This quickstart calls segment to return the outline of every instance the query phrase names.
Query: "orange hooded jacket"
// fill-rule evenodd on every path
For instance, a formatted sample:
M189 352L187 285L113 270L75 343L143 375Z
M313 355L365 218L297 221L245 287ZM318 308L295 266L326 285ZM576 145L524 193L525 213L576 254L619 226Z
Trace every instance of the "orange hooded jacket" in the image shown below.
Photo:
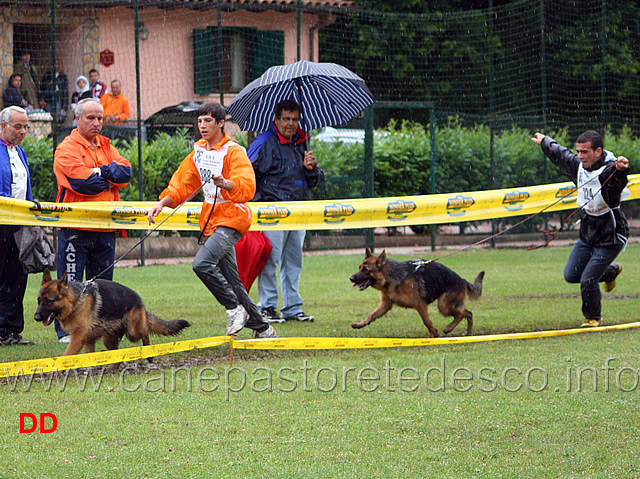
M233 143L231 138L225 133L223 139L211 149L217 150L227 143L232 142L223 161L222 174L226 179L234 182L233 190L228 191L220 188L219 193L223 199L218 199L215 205L204 201L201 210L199 221L200 229L205 236L209 236L220 226L228 227L236 230L244 236L248 231L251 225L251 210L245 203L253 199L256 189L255 173L243 146ZM194 160L195 151L192 151L182 162L171 178L168 186L159 196L160 201L168 195L171 199L174 208L182 203L202 185L202 178ZM207 149L207 140L201 139L195 144Z
M132 171L131 163L119 154L118 150L110 144L110 140L100 134L94 139L98 147L94 150L88 140L79 134L76 128L60 144L55 151L53 168L58 186L57 201L61 203L96 201L120 201L119 189L128 185L131 179ZM96 231L114 231L101 229ZM95 169L101 170L96 173Z

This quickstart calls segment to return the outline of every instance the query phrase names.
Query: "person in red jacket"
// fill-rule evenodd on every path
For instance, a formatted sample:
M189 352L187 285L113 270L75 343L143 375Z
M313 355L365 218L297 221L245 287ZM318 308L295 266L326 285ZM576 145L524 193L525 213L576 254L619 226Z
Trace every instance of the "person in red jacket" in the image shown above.
M80 100L76 107L75 116L78 125L61 143L55 151L53 168L58 186L57 202L64 203L95 201L120 201L119 190L127 186L131 180L132 168L131 163L120 155L117 149L111 145L110 140L100 134L103 123L103 108L98 100L91 98ZM57 274L59 279L66 271L69 280L81 281L85 272L87 280L98 276L103 279L112 280L116 241L116 230L58 228ZM56 331L61 342L68 342L68 336L56 320Z
M173 175L168 186L159 196L160 201L148 211L149 224L153 223L164 207L176 208L202 188L204 196L199 222L202 234L207 238L194 260L193 270L217 300L226 309L227 317L226 335L235 335L245 326L254 330L255 338L272 338L278 336L273 327L265 321L243 285L239 276L236 260L235 245L249 230L251 223L251 209L245 204L254 197L256 186L253 168L243 147L235 143L224 131L226 112L223 106L217 103L206 103L197 110L198 127L202 138L195 143L193 152L187 155Z

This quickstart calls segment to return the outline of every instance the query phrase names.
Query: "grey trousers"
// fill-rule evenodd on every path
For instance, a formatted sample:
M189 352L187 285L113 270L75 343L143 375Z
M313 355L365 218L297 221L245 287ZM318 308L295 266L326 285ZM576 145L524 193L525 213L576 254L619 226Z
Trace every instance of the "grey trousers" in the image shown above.
M247 292L239 277L236 259L235 245L241 238L241 234L236 230L225 227L218 227L196 254L193 265L193 270L217 300L221 304L227 309L233 309L241 304L250 315L245 327L259 331L265 330L269 326L264 320L260 312Z

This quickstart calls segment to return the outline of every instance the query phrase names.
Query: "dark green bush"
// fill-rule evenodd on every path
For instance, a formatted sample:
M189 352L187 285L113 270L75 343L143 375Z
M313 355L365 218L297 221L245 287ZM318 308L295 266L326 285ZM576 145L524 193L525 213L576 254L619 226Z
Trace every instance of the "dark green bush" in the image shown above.
M531 141L534 132L516 127L494 133L494 180L491 174L491 135L489 127L481 124L471 128L464 127L456 118L451 118L446 125L437 127L435 135L436 193L446 193L522 187L545 183L545 168L547 183L567 181L565 176L544 156L539 146ZM428 126L404 122L391 122L388 127L377 131L374 143L374 170L375 197L422 195L431 193L431 167L430 134ZM312 145L319 164L324 169L328 184L324 189L327 198L346 198L361 197L363 193L362 182L345 183L341 178L363 175L364 151L362 144L350 145L317 142ZM630 159L632 173L640 171L640 140L634 137L628 127L617 133L605 131L605 146L617 155L626 155ZM573 148L575 139L569 139L566 130L545 132L564 145ZM332 186L335 177L340 177L340 182Z
M42 139L37 139L27 136L21 145L26 151L30 170L33 198L40 201L47 202L55 201L57 194L57 187L54 179L53 170L53 160L52 141L50 138Z
M145 201L157 201L159 193L167 186L172 175L182 161L193 150L193 143L186 129L181 129L173 136L166 133L161 133L155 137L153 141L142 145L143 163L143 189ZM127 142L121 142L116 145L121 155L131 162L133 169L132 179L129 186L121 191L121 197L126 200L135 201L140 200L138 148L138 140L134 139Z

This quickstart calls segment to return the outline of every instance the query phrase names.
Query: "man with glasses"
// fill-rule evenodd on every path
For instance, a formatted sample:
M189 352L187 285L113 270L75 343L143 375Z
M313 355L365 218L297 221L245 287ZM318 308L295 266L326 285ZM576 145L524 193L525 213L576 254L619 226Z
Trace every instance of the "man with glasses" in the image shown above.
M15 225L0 225L0 345L26 345L35 343L24 340L21 336L24 326L23 302L27 283L27 275L19 258L19 249L14 238L14 234L20 227ZM27 113L23 108L16 106L10 106L0 112L0 196L33 201L29 168L26 154L20 145L26 136L29 130Z
M285 100L276 105L274 121L270 129L258 136L250 146L248 153L256 175L257 191L253 201L266 202L299 201L313 199L311 189L319 184L324 178L324 174L307 145L308 136L299 126L301 110L300 104L292 100ZM267 230L265 234L272 245L272 251L258 279L259 306L267 322L282 322L290 320L309 322L314 320L313 316L305 314L302 310L303 300L299 292L300 275L303 264L303 246L306 230L287 231ZM278 284L276 270L280 263L281 292L283 300L282 317L277 313L278 299Z

